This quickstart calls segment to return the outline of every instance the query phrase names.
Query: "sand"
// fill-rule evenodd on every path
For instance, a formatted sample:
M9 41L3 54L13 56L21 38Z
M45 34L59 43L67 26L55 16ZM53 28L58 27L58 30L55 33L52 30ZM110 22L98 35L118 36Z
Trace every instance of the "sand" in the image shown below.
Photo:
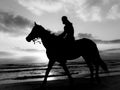
M67 79L65 80L61 80L49 81L47 82L47 86L44 88L41 87L41 83L43 82L37 81L24 82L20 83L6 84L0 85L0 90L120 90L120 75L116 75L112 76L107 76L101 77L101 83L93 82L92 84L89 79L90 78L76 78L74 79L74 83L71 85L70 85L68 80Z

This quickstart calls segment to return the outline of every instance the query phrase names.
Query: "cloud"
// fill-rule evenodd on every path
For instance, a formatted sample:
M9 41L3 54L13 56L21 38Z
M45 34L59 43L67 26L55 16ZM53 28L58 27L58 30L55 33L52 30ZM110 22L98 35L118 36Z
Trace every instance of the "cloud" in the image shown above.
M14 54L9 52L4 51L0 51L0 56L10 56Z
M120 39L110 40L104 40L98 39L94 36L92 34L84 33L79 33L77 37L75 38L79 39L83 38L87 38L92 40L98 44L98 43L103 44L120 44Z
M38 15L42 15L40 14L47 12L51 13L55 13L62 10L63 11L67 12L65 13L71 12L76 14L76 18L77 17L86 22L87 21L96 21L100 22L104 20L109 20L113 19L112 20L120 18L120 0L17 0L19 4L25 7L33 13Z
M22 56L24 57L14 58L15 57L11 58L13 57L9 58L0 58L0 64L22 64L35 63L37 62L38 58L33 56Z
M40 15L45 12L49 12L54 13L62 10L66 12L72 11L72 8L74 10L79 7L76 7L79 6L80 7L86 0L17 0L19 4L23 6L33 13L37 15Z
M119 19L120 17L120 1L118 0L86 0L86 4L85 2L81 7L83 8L80 8L77 10L76 11L78 17L84 21L98 21L100 22L106 20L112 20Z
M119 8L120 10L120 5L116 5L118 4L114 5L113 5L111 9L109 11L107 17L109 19L113 19L114 20L120 18L120 12Z
M29 52L33 53L34 52L45 52L45 50L32 49L26 49L18 47L14 48L19 51Z
M79 33L77 37L80 38L85 38L94 39L93 35L92 34L84 33Z
M105 40L93 39L96 43L109 44L120 44L120 39L112 40L105 41L107 40Z
M115 39L117 40L112 40L108 42L112 43L120 43L120 39Z
M120 54L120 48L113 48L111 49L103 50L103 52L115 53L114 52L116 53L119 52Z
M63 7L63 5L60 0L18 0L19 4L20 4L25 7L33 13L39 15L41 15L43 11L50 12L55 12L61 10Z
M78 17L84 21L101 21L102 19L101 14L100 16L101 12L101 8L97 6L92 6L92 7L88 9L87 7L83 6L85 8L82 8L76 11Z
M23 35L25 33L25 29L29 28L32 24L31 21L23 17L18 15L14 15L14 14L10 12L0 11L0 31L3 32L8 33L13 35L17 35L15 36L19 35Z

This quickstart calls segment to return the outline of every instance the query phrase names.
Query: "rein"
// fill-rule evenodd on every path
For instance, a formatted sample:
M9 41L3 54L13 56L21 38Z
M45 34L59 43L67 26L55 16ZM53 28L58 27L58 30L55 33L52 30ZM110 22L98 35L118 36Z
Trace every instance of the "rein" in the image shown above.
M41 42L36 40L38 40L38 38L36 38L32 40L35 45L37 43L41 44Z

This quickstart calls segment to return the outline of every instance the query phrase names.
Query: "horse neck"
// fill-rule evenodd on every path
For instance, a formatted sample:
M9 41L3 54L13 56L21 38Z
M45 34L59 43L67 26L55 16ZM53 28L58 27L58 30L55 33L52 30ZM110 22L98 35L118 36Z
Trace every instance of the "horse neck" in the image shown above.
M46 49L50 48L52 45L51 46L52 42L52 35L46 31L46 32L41 38L43 44Z

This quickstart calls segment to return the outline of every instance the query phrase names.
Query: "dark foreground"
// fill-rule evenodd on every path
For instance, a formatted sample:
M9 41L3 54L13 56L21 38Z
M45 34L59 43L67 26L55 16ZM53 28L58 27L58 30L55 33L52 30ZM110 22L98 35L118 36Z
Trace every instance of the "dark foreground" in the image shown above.
M101 83L95 83L97 82L91 83L89 80L89 78L76 78L74 79L74 83L71 85L69 85L68 80L62 80L48 81L47 83L47 87L43 88L42 86L41 88L41 82L37 81L26 82L18 83L10 84L6 84L0 85L0 90L120 90L120 75L116 75L112 76L107 76L101 77Z

